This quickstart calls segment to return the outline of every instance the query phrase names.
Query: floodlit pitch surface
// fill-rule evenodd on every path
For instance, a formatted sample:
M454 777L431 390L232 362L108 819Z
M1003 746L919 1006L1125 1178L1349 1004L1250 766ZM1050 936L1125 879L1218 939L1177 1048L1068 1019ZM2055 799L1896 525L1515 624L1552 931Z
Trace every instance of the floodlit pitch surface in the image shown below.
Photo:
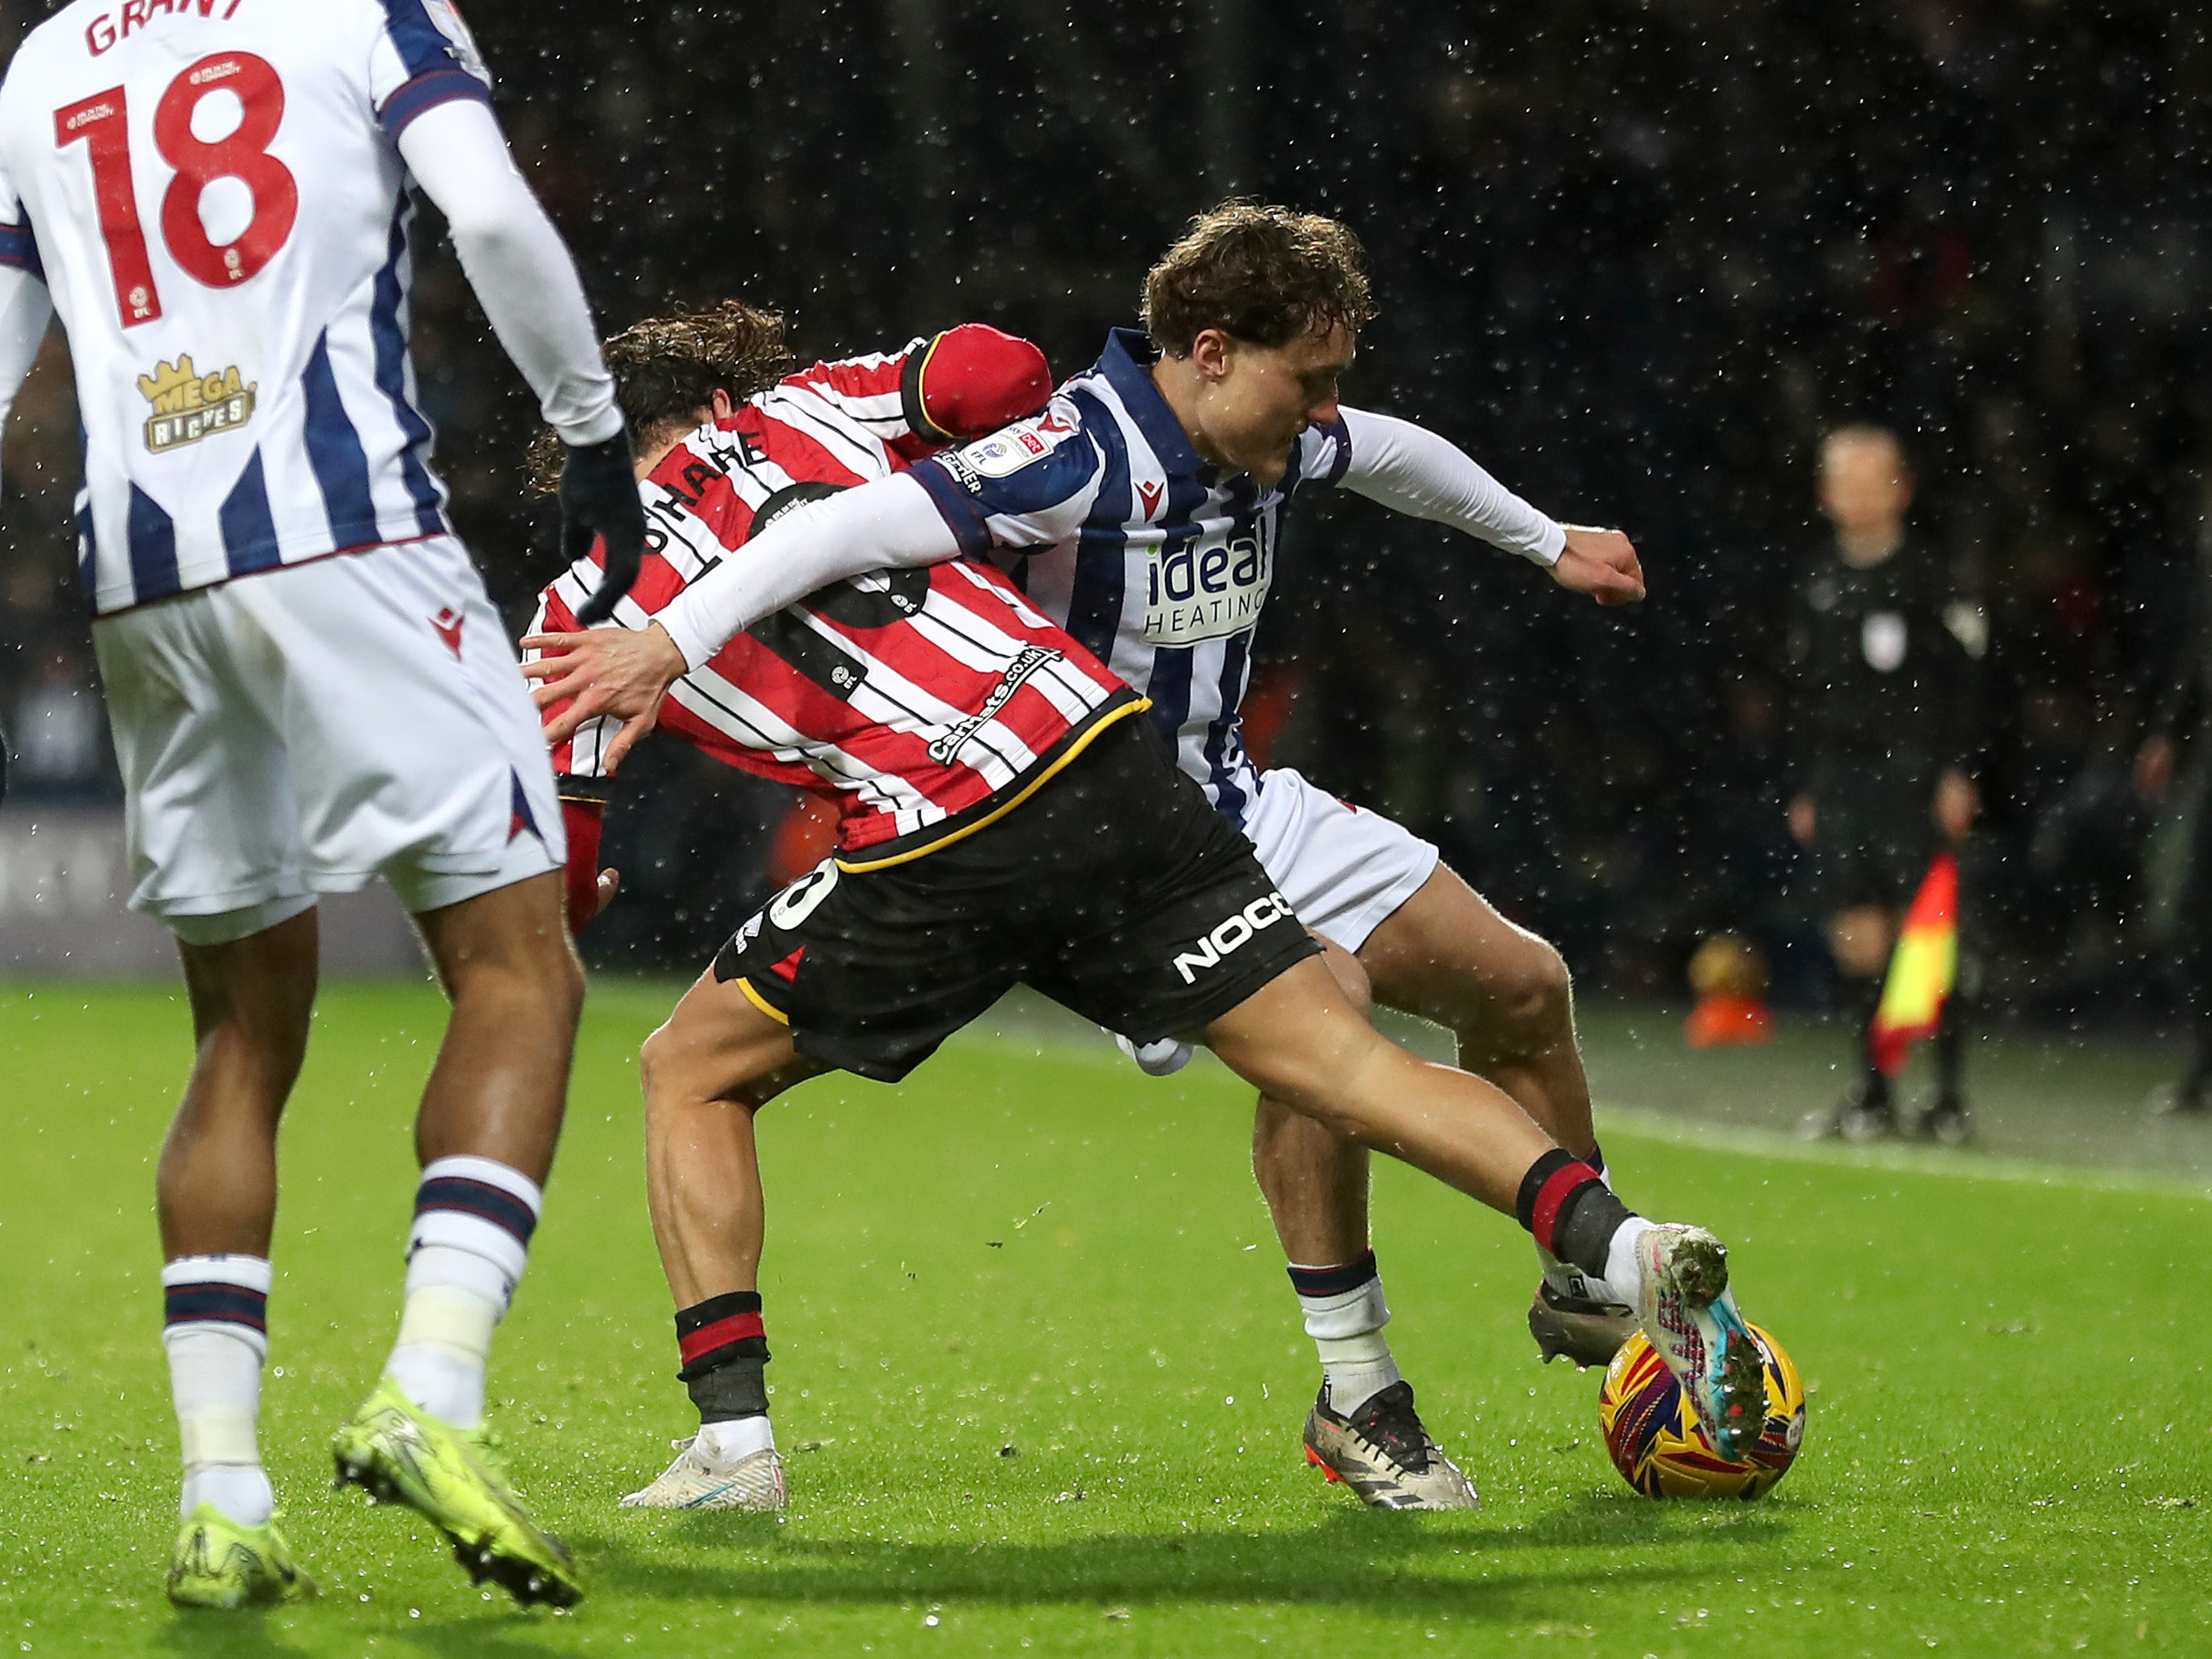
M160 1349L151 1163L187 1055L183 1005L167 990L0 988L0 1654L327 1654L1561 1653L1603 1654L2207 1652L2212 1645L2212 1405L2203 1309L2212 1204L2181 1187L1942 1157L1806 1158L1740 1139L1713 1153L1648 1118L1615 1118L1609 1147L1625 1191L1651 1213L1697 1215L1732 1240L1744 1305L1790 1345L1814 1390L1807 1449L1779 1493L1756 1506L1662 1506L1627 1492L1595 1440L1595 1376L1539 1367L1522 1324L1532 1276L1529 1246L1509 1224L1393 1166L1378 1176L1378 1242L1398 1317L1392 1335L1427 1414L1484 1493L1479 1515L1364 1514L1300 1461L1297 1436L1315 1371L1245 1161L1246 1092L1212 1064L1151 1083L1105 1051L981 1036L961 1039L902 1090L825 1079L763 1116L772 1228L766 1286L776 1411L796 1502L784 1519L618 1512L689 1424L643 1210L632 1057L672 991L617 984L596 993L540 1248L495 1356L496 1424L537 1510L577 1546L590 1590L577 1614L520 1613L469 1587L418 1522L329 1489L328 1432L368 1387L395 1325L411 1172L407 1122L441 1017L425 987L330 988L286 1142L264 1440L291 1539L324 1590L320 1603L263 1615L176 1615L162 1597L176 1461ZM1621 1078L1632 1057L1603 1051L1601 1075Z

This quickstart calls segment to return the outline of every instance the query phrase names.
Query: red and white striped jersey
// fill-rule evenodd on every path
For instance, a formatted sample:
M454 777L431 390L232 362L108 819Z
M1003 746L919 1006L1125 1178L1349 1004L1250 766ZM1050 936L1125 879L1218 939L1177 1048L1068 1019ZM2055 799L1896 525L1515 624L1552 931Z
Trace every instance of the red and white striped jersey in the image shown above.
M967 559L841 581L768 618L674 684L658 724L727 764L838 799L840 862L855 869L898 861L980 825L1021 798L1105 724L1146 705L1083 647L1056 628L993 566ZM610 624L639 629L707 569L741 553L753 529L785 507L899 470L937 447L900 393L908 360L927 343L917 340L903 353L813 365L755 396L726 419L700 427L669 451L640 487L650 528L644 568ZM575 631L575 610L599 581L598 548L544 590L533 632ZM555 771L573 779L606 777L602 748L618 726L606 719L589 723L554 752Z

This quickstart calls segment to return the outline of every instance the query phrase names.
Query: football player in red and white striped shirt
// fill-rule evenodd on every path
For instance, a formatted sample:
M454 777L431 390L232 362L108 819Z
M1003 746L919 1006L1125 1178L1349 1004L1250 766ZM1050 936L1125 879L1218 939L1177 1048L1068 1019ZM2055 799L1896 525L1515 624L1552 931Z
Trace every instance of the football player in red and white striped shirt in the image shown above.
M1132 706L1137 698L984 565L953 565L837 584L737 638L673 687L657 724L725 762L777 781L837 794L840 858L854 867L894 861L960 829L1035 766ZM634 629L787 509L902 469L947 445L1034 412L1051 395L1049 370L1037 347L982 324L965 324L894 353L820 364L782 376L781 320L729 301L714 311L639 324L606 344L633 407L649 529L645 566L615 620ZM612 739L620 724L590 720L555 748L568 829L571 923L579 928L597 911L596 859ZM575 630L577 608L601 581L597 548L544 591L533 632Z
M1332 973L1360 974L1343 951L1327 967L1244 836L1175 766L1138 697L1032 609L995 566L959 559L833 581L737 636L669 688L694 741L714 741L739 764L834 793L845 803L840 850L743 925L645 1047L649 1191L701 1434L633 1506L780 1508L785 1483L767 1423L758 1264L765 1230L750 1113L791 1084L832 1068L894 1083L1019 982L1141 1043L1186 1033L1286 1106L1408 1161L1519 1220L1547 1248L1631 1305L1726 1456L1755 1436L1764 1418L1763 1372L1727 1286L1725 1252L1709 1232L1642 1220L1487 1081L1418 1060L1379 1037ZM612 631L541 633L524 641L556 745L617 706L607 670L707 565L758 558L745 534L809 481L773 469L759 413L803 375L738 409L724 386L696 386L687 412L680 364L645 373L618 341L607 353L640 455L654 459L644 490L660 546ZM1437 1506L1431 1474L1456 1483L1455 1507L1473 1504L1472 1487L1422 1434L1360 1495L1380 1507ZM884 501L890 479L793 513L833 512L873 547L873 521L844 509ZM956 426L930 397L947 334L915 372L919 403L940 431ZM590 763L610 773L627 747L625 732L593 751ZM678 717L651 702L620 713L665 726ZM678 692L712 669L711 708ZM711 416L684 437L669 415Z

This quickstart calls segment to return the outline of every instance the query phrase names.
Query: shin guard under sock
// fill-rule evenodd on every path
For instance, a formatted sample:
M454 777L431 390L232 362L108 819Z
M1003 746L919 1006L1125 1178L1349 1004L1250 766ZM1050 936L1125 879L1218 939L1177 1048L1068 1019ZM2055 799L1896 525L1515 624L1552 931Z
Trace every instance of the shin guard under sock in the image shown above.
M266 1258L226 1254L180 1257L164 1265L161 1276L164 1298L164 1346L167 1355L183 1455L184 1476L179 1518L186 1518L205 1501L240 1526L259 1527L273 1514L273 1495L257 1448L261 1369L267 1348L266 1307L272 1274Z
M709 1298L676 1313L676 1328L683 1363L679 1374L699 1411L703 1427L753 1417L765 1417L768 1410L764 1370L770 1356L765 1335L761 1296L756 1292L735 1292Z
M418 1408L453 1427L473 1431L482 1423L485 1368L493 1329L505 1313L526 1263L529 1245L543 1204L540 1188L522 1172L493 1160L470 1155L437 1158L423 1169L411 1235L402 1324L385 1372Z
M1347 1418L1375 1394L1402 1379L1382 1331L1391 1317L1371 1249L1353 1263L1339 1266L1308 1266L1294 1263L1287 1270L1301 1304L1306 1331L1314 1339L1324 1373L1324 1395L1330 1411Z

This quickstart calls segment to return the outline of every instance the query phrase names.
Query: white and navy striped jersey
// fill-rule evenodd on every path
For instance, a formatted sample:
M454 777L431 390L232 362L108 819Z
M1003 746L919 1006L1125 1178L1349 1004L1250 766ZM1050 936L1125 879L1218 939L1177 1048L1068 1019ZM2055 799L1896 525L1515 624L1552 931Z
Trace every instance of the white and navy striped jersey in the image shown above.
M79 511L83 585L95 615L326 554L445 533L445 491L429 466L432 429L419 409L407 353L410 206L397 137L420 113L455 99L489 100L489 78L458 15L441 0L76 0L26 37L0 88L0 262L43 274L70 339L83 428L85 486Z
M1251 676L1254 635L1273 582L1282 511L1289 497L1308 485L1345 486L1404 512L1445 523L1548 566L1560 557L1566 532L1444 440L1405 422L1344 407L1336 420L1302 431L1278 483L1263 489L1246 473L1225 475L1202 460L1151 378L1152 350L1141 332L1116 329L1095 365L1064 384L1044 414L914 468L962 554L989 554L1050 617L1151 703L1152 718L1175 749L1180 768L1201 785L1217 808L1242 825L1259 782L1240 734L1240 706Z
M1273 579L1281 510L1288 496L1307 484L1341 482L1351 456L1342 423L1306 430L1279 484L1262 490L1244 473L1224 477L1202 461L1151 381L1143 334L1117 329L1095 366L1064 384L1045 415L915 468L966 552L990 552L1035 603L1124 681L1151 699L1151 717L1174 747L1180 768L1201 784L1218 808L1241 823L1257 781L1239 733L1239 710L1251 673L1254 634Z

